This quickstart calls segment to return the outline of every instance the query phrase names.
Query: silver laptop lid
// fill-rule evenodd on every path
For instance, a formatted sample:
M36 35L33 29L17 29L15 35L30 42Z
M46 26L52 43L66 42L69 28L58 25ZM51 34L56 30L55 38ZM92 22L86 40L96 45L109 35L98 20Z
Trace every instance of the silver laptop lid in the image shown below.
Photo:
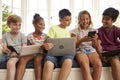
M28 46L23 46L21 50L20 56L29 55L40 53L42 53L41 50L42 52L41 45L30 45Z
M50 50L48 51L48 55L58 56L62 56L66 54L76 55L75 54L75 49L76 51L75 47L75 43L74 38L48 38L47 41L49 43L51 43L55 46Z

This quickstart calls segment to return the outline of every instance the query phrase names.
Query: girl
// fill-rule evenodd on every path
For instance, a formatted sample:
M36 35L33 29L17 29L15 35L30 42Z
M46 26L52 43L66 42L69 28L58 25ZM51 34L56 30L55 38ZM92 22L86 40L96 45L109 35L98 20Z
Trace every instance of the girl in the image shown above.
M91 17L88 11L83 11L79 13L78 18L78 27L72 30L71 32L72 36L76 38L76 43L77 51L76 58L82 70L84 80L100 80L102 65L100 58L96 50L96 49L100 51L99 48L100 50L100 44L98 43L97 36L96 34L91 36L91 37L88 36L88 32L91 31L95 31L93 30L95 29L91 28L92 24ZM93 71L91 76L90 67L89 63L90 64L91 64L93 68Z
M49 49L49 45L51 44L47 43L44 43L44 42L47 38L47 36L44 32L43 34L44 27L45 29L45 24L44 20L39 14L35 14L33 18L33 23L35 30L34 32L30 33L27 37L28 43L27 41L28 45L36 45L43 44L43 46L47 46L45 48L47 51ZM28 55L21 57L20 61L18 65L17 70L16 79L14 80L22 80L22 79L24 75L27 62L31 60L32 59L34 59L34 64L35 72L35 76L36 80L41 80L42 72L42 60L44 56L43 54L39 54L35 55Z
M10 15L12 16L9 16L7 20L7 24L9 27L10 28L10 32L4 34L3 36L3 40L2 40L4 44L3 50L4 52L5 53L9 55L10 55L9 58L8 62L7 63L7 80L15 80L14 77L15 77L16 67L16 63L18 62L19 58L18 59L19 52L21 48L21 46L25 46L27 42L27 40L24 34L20 32L21 26L21 18L19 16L15 15ZM9 46L13 47L16 51L16 52L9 49L7 46Z

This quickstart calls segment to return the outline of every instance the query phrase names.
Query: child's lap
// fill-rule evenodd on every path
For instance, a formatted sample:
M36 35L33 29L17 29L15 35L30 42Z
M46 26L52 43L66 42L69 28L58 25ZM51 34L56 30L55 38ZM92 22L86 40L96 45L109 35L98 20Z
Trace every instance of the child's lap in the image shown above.
M68 59L73 60L74 56L73 55L69 55L59 56L54 56L50 55L52 56L49 55L45 57L44 62L49 61L51 61L55 66L55 67L59 65L63 65L62 64L65 59Z
M76 51L77 54L82 53L84 53L88 55L88 54L92 54L90 53L96 52L95 48L91 47L86 47L88 48L78 48Z
M6 62L8 60L9 56L9 55L1 53L0 56L0 63Z

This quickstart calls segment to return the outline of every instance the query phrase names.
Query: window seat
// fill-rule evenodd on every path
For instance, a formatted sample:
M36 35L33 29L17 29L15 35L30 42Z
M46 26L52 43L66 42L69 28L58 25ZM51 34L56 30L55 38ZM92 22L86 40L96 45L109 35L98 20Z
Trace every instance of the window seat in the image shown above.
M27 64L26 68L33 68L34 67L33 62L33 60L30 60ZM73 64L72 68L78 68L79 66L79 65L75 59L73 60ZM0 69L6 69L6 62L2 62L1 64L0 62ZM102 62L103 67L110 67L110 64L108 63L103 62L103 64ZM58 68L60 68L59 64L57 67Z
M75 61L74 59L72 69L70 74L68 78L68 80L83 80L83 79L82 75L81 70L77 62L76 63L76 59ZM111 71L110 64L108 63L103 62L102 74L101 75L101 80L112 80ZM35 80L34 76L33 61L32 59L31 61L29 61L26 67L26 70L23 80ZM0 80L5 80L6 76L6 62L2 62L1 64L0 62L0 77L1 75ZM60 70L60 66L56 66L58 67L54 70L53 75L53 80L57 80L57 77ZM91 69L92 71L92 66Z

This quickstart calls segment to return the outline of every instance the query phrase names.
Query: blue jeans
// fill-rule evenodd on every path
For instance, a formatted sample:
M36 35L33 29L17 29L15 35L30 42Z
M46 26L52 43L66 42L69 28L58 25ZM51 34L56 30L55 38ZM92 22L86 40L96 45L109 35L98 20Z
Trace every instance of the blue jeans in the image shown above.
M3 54L0 54L0 64L5 63L7 62L10 57L10 55L5 54L1 53Z

